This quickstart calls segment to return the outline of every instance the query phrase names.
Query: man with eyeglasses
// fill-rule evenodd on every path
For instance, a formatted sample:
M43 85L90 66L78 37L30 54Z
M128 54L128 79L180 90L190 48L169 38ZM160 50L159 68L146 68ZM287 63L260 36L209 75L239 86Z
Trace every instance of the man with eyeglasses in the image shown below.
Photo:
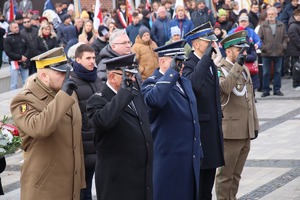
M132 67L135 54L130 54L110 59L105 62L107 73L107 82L102 88L100 93L96 93L89 98L87 102L87 108L88 116L95 127L94 140L96 148L97 160L95 171L96 190L98 199L117 200L123 199L140 200L152 200L152 148L153 144L147 112L140 92L136 87L135 75L138 71Z
M17 89L18 85L18 80L19 72L21 75L23 84L24 84L26 79L27 79L29 72L29 71L26 65L26 61L27 61L30 55L30 47L28 42L26 38L20 34L19 30L19 26L15 21L11 21L9 27L10 31L5 39L3 44L5 53L6 53L9 59L10 68L11 76L11 82L10 89L12 90Z
M37 44L36 39L38 36L38 30L37 28L32 26L31 23L30 19L28 17L24 17L23 20L23 24L24 28L20 31L20 34L26 38L29 44L30 50L31 48L30 53L28 59L27 63L26 61L26 66L28 67L29 71L29 75L30 75L37 72L36 68L35 63L34 61L30 61L31 58L37 55Z
M100 55L100 62L98 65L97 74L100 79L105 83L107 79L106 72L106 66L105 61L112 58L130 54L131 52L131 43L129 38L126 32L126 29L115 29L109 38L109 44L102 49L99 55Z

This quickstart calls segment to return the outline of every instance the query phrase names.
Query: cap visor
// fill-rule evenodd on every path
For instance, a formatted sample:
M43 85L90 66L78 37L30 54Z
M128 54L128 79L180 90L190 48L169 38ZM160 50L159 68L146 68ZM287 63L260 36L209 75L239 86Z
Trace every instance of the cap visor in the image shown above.
M211 35L203 37L198 38L204 40L209 41L217 41L218 40L216 36L213 34L211 34Z
M136 69L125 69L125 73L126 72L134 74L137 74L138 72L138 70Z
M73 69L71 65L67 63L57 66L53 67L49 67L53 70L61 72L66 72L68 67L69 69L70 67L70 71L73 71Z
M246 43L242 44L238 44L233 46L241 48L245 47L249 47L250 46Z

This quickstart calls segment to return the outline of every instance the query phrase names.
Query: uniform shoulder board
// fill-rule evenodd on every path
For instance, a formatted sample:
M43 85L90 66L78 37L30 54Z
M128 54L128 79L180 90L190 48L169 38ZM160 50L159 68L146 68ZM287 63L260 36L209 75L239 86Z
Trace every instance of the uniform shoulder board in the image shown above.
M98 92L94 94L101 96L102 97L103 96L102 92Z

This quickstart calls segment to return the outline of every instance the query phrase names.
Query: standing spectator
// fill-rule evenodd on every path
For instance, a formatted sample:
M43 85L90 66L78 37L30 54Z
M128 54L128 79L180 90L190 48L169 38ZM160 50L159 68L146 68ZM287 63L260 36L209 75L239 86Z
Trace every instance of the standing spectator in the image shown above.
M83 144L83 148L85 168L85 174L86 188L81 190L81 199L88 200L92 200L92 182L95 170L95 167L97 158L96 153L96 149L93 141L94 129L91 122L88 117L87 114L86 106L88 98L94 94L101 91L102 86L102 82L97 76L97 69L95 66L95 54L93 48L86 44L81 44L83 45L78 46L75 52L75 60L72 65L73 67L73 71L71 74L78 88L75 91L77 96L82 118L82 129L81 129Z
M115 29L116 31L117 27L116 23L112 22L111 21L108 25L109 31L111 35L114 31Z
M160 6L160 3L156 1L155 0L152 4L152 12L150 18L150 22L151 20L150 24L152 27L153 22L157 19L158 15L158 10Z
M71 67L67 64L67 60L62 48L56 48L32 59L36 61L37 73L36 77L31 77L27 83L25 89L22 91L12 100L10 108L14 122L18 128L22 141L23 157L24 161L21 170L21 177L20 181L21 189L20 196L22 200L45 199L67 199L80 200L80 189L85 187L83 153L81 131L81 116L79 107L75 95L71 95L76 87L74 80L69 75Z
M222 29L226 31L227 34L230 30L231 30L232 26L231 22L228 19L228 15L226 11L226 9L225 11L222 7L220 10L219 8L218 15L216 23L219 23Z
M172 1L170 0L163 0L162 2L162 6L166 8L165 9L167 13L166 14L168 15L166 15L169 20L171 20L173 17L174 10L171 8L172 4Z
M106 26L102 25L101 24L98 28L98 35L96 39L95 39L91 45L92 48L94 49L96 58L96 65L98 65L101 59L100 57L100 53L103 48L107 45L108 45L109 38L110 34L109 30Z
M255 2L251 4L250 10L248 15L249 17L249 22L253 24L254 27L252 28L255 29L255 28L258 24L259 20L259 5Z
M87 102L87 108L88 116L95 127L94 135L97 157L95 172L97 199L118 200L122 199L143 200L152 200L152 173L153 145L148 116L141 94L136 88L134 73L138 71L133 69L127 69L133 65L134 54L130 54L105 61L107 68L107 82L102 88L100 93L93 94Z
M218 47L215 42L212 46L212 42L217 40L216 36L213 34L213 30L210 26L210 22L205 24L194 29L192 32L188 33L187 41L192 43L194 51L189 54L189 58L184 64L183 75L191 80L192 86L197 102L197 110L199 118L201 137L201 142L204 155L200 168L200 178L199 191L200 199L212 199L212 190L215 178L216 168L224 165L223 135L222 130L222 115L219 84L217 68L212 58L212 54L214 50L213 46Z
M297 61L299 61L300 55L300 37L299 39L300 33L300 8L299 8L295 10L293 15L289 21L288 35L289 39L289 44L287 49L287 53L290 57L291 55L291 63L293 75L292 77L293 79L293 88L297 90L300 90L300 84L299 73L300 73L294 66Z
M37 44L37 55L41 54L47 51L59 46L57 40L56 34L52 28L51 30L51 27L49 23L45 22L43 23L42 23L40 28L38 32L38 36L36 40Z
M183 36L194 28L193 22L187 18L185 14L185 10L184 6L178 5L180 6L177 6L175 10L176 10L176 14L175 18L170 21L169 25L171 28L175 26L179 27L180 29L180 33L181 37L185 37Z
M274 6L277 10L277 16L276 20L281 21L282 21L282 13L283 11L281 3L277 2L273 4L275 5Z
M55 3L55 11L57 15L58 15L62 22L63 21L63 17L62 19L63 15L65 15L65 13L63 13L62 8L62 3Z
M291 3L287 5L282 12L281 19L281 20L284 24L286 28L287 30L288 28L288 24L289 20L292 16L295 9L296 10L298 7L298 0L292 0L289 2Z
M261 53L263 65L263 92L262 97L270 96L270 80L271 62L275 63L274 64L274 72L273 91L273 95L281 96L285 95L280 91L281 87L281 76L282 60L284 55L284 51L287 47L287 40L288 38L286 33L286 29L285 25L281 22L276 20L277 15L277 11L275 7L271 7L267 11L268 16L266 21L261 24L258 34L262 41Z
M144 80L150 76L158 66L158 57L156 52L154 52L154 49L157 48L157 44L153 41L151 40L150 35L150 30L143 26L143 27L140 28L138 36L136 38L135 42L136 42L132 47L132 52L137 54L136 55L136 59L138 60L139 66L139 71L143 80Z
M127 27L129 22L129 20L127 16L126 9L126 3L123 1L121 1L119 5L119 9L117 11L115 18L114 18L117 25L117 28L122 29Z
M34 61L30 61L31 58L37 55L38 55L37 50L37 44L38 30L36 27L32 27L31 22L31 20L27 17L26 16L23 20L23 25L24 27L21 31L20 29L20 34L24 37L25 37L28 42L30 50L29 57L27 57L28 61L27 59L26 64L29 70L29 75L36 73L36 68L35 63Z
M6 33L5 29L1 27L0 28L0 68L1 70L3 59L2 60L3 56L3 54L4 46L3 48L4 37Z
M83 20L79 17L75 18L75 20L74 25L76 29L76 33L77 37L82 33L83 29Z
M62 2L62 10L63 14L67 14L68 2L65 0L63 1Z
M128 36L127 37L126 30L124 29L116 29L110 36L109 41L109 45L106 46L101 50L100 55L100 62L98 65L97 73L100 78L105 83L107 79L106 74L106 64L103 62L105 61L112 58L121 56L122 55L127 55L131 53L131 43Z
M22 11L22 13L27 14L28 10L32 10L32 1L30 0L21 0L19 4L19 5L18 9Z
M213 27L216 21L216 20L213 13L206 5L205 0L199 0L197 5L197 9L192 13L191 18L192 21L194 25L194 27L197 27L210 21Z
M239 5L237 1L233 1L230 3L230 7L233 9L230 11L230 18L232 19L233 23L233 24L238 22L239 10Z
M239 31L224 38L221 43L226 53L226 58L223 58L218 67L218 72L220 88L222 112L223 116L222 123L222 127L224 139L224 150L225 166L219 167L216 174L215 190L217 199L237 199L236 196L237 195L242 172L250 149L250 140L257 138L259 128L257 114L254 100L253 91L249 70L244 65L246 54L243 48L248 47L246 39L246 31Z
M84 9L81 13L80 17L83 21L84 23L88 21L90 21L90 17L87 11L85 10Z
M60 46L65 47L69 41L71 39L68 36L67 26L68 27L72 26L71 23L71 16L67 14L64 14L62 18L62 23L60 23L57 29L57 39ZM75 34L75 38L77 38L76 35L76 31Z
M89 21L84 22L82 33L82 35L86 37L89 44L92 44L96 37L93 30L93 22L91 20L87 20Z
M141 21L141 23L145 26L150 30L151 30L150 21L151 12L149 10L145 9L141 11L143 12L142 13L143 17Z
M14 20L19 26L19 30L22 30L24 28L23 23L23 17L21 13L17 12L15 15L15 20Z
M126 32L132 44L136 43L135 42L136 37L140 34L139 33L140 28L144 25L140 22L139 13L137 12L133 12L132 17L132 24L126 27Z
M24 84L26 79L27 79L29 72L28 68L26 66L26 62L28 58L30 55L30 47L28 42L26 38L20 34L19 28L18 24L14 21L12 21L9 26L10 31L4 41L4 50L7 55L9 59L11 75L11 82L10 89L12 90L17 89L18 84L18 80L19 72L21 75L23 84Z
M182 39L181 34L180 28L178 26L174 26L172 27L171 28L171 36L170 40L166 42L166 44L170 44L174 42L178 41ZM187 42L184 46L185 56L188 57L188 56L192 50L190 45Z
M3 8L3 12L1 13L6 17L4 18L9 19L9 14L8 16L10 9L10 1L12 0L7 0L4 4ZM13 0L14 9L15 8L17 9L18 8L18 4L16 0Z
M155 42L158 46L163 46L169 39L170 35L169 33L170 29L169 22L170 22L166 15L167 12L166 11L165 7L160 7L158 10L158 17L154 23L153 24L151 30L151 37Z
M152 76L145 80L142 86L142 91L149 114L154 145L153 148L154 152L153 169L153 182L154 200L193 200L198 199L199 192L200 164L203 155L200 137L200 130L197 112L197 108L195 96L192 90L191 82L186 78L181 76L181 68L184 54L183 47L183 40L155 49L159 56L159 68L155 70Z

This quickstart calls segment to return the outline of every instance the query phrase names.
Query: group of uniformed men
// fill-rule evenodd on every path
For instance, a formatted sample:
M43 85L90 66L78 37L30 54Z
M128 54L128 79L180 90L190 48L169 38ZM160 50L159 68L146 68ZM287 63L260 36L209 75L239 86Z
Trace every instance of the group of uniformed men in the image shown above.
M93 51L84 45L76 50L75 57L76 65L71 68L61 48L57 48L35 57L37 74L27 80L24 90L14 98L11 104L11 111L15 122L23 139L24 161L21 171L21 200L39 199L50 200L80 199L80 189L86 187L81 135L85 124L92 126L97 156L95 175L97 198L103 200L180 200L211 199L214 182L217 199L236 199L241 174L250 148L250 140L256 138L258 133L258 122L249 70L244 66L247 44L245 31L241 31L228 36L220 41L227 55L217 67L211 58L216 51L216 38L210 25L205 23L187 34L185 39L156 49L159 59L159 65L152 75L141 84L136 81L138 74L135 64L134 54L116 57L105 61L108 81L98 90L94 65L86 65L87 61L95 58ZM187 41L194 47L188 59L184 58L184 45ZM85 95L77 92L81 85L86 85L81 90Z

